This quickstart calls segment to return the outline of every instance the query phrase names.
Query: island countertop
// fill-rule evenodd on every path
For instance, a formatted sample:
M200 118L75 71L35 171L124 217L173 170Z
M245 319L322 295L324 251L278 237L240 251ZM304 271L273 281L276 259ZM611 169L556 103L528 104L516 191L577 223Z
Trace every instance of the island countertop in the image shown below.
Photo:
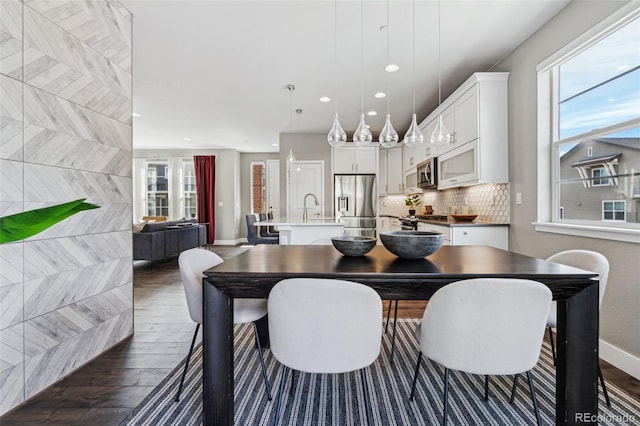
M299 219L294 220L284 217L268 220L255 222L254 226L272 226L277 228L279 235L279 245L286 245L330 244L330 238L336 236L342 236L345 224L337 218L315 218L304 221Z
M306 222L301 220L289 220L285 217L281 218L275 218L270 220L262 221L258 221L254 223L254 226L276 226L278 227L289 226L344 226L344 223L340 219L332 218L318 218L308 219Z

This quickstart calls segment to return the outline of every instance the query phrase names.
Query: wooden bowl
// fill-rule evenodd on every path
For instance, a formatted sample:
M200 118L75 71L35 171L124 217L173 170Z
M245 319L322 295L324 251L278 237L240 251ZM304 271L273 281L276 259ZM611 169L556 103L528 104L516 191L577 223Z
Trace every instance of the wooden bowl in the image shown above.
M464 221L462 222L468 221L472 221L477 218L478 215L476 214L452 214L451 216L457 221Z

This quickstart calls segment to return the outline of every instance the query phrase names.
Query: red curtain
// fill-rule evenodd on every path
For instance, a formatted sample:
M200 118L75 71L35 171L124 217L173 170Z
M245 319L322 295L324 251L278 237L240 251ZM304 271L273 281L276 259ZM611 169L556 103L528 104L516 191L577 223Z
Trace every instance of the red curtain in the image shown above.
M208 223L208 243L213 245L215 237L215 156L194 156L194 162L196 186L197 198L197 206L198 222L203 223Z

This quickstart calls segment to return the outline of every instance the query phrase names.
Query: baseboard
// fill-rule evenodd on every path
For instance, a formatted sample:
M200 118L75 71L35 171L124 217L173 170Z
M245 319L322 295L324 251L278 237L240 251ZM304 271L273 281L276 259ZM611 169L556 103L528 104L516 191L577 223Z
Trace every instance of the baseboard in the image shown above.
M216 240L213 245L220 245L235 246L235 245L247 243L247 239L245 238L239 238L241 239L229 240Z
M627 352L600 339L599 342L599 357L619 369L639 380L640 380L640 358L637 357Z

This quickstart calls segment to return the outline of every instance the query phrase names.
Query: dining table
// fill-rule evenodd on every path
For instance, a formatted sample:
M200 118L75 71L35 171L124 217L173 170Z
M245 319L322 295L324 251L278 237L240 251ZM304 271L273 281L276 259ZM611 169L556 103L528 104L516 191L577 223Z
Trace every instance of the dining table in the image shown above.
M203 404L204 410L203 421L204 425L230 425L234 423L233 304L235 298L267 298L272 287L279 281L289 278L329 278L355 281L371 287L385 300L427 300L439 289L455 281L473 278L519 278L539 281L548 287L557 303L556 424L596 424L598 409L598 281L595 273L488 246L443 246L433 254L423 259L411 260L399 258L382 246L375 246L366 256L354 257L344 256L331 245L258 245L204 272L203 285ZM260 340L268 344L268 322L265 316L258 324Z

